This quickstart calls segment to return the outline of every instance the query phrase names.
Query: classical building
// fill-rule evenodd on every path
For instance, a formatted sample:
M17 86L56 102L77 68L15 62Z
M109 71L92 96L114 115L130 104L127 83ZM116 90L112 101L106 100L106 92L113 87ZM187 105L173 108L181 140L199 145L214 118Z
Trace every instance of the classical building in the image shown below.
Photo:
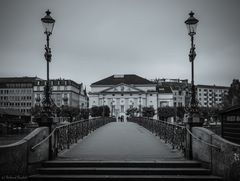
M56 106L60 107L64 105L66 106L83 108L87 108L88 106L88 97L86 93L86 89L84 89L83 84L79 84L71 80L59 79L53 79L49 81L52 89L52 92L51 97ZM39 80L34 83L33 91L34 93L34 105L40 105L44 97L44 88L46 84L46 80Z
M4 78L0 78L0 109L7 109L13 111L14 109L15 115L18 111L19 115L30 115L31 113L31 109L34 103L34 97L33 90L34 84L36 81L40 81L42 80L36 77L8 77Z
M212 85L198 85L196 86L197 92L197 98L200 103L200 106L207 107L217 107L222 105L224 96L228 93L228 91L229 87L220 86Z
M98 81L90 85L91 91L89 94L89 104L90 108L94 106L100 106L107 105L110 109L112 115L118 117L124 116L126 119L126 110L131 107L135 107L141 110L141 108L146 107L152 106L155 110L161 106L173 106L173 97L172 90L168 87L160 86L156 92L156 84L148 80L137 75L128 74L126 75L113 75L104 79Z

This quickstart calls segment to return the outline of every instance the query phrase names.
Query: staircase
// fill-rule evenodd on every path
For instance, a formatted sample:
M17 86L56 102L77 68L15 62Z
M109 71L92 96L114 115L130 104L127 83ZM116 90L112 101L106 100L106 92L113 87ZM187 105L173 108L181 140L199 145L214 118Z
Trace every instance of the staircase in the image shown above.
M211 175L211 169L202 168L201 163L194 161L138 161L73 161L66 161L56 160L54 161L48 161L43 163L43 167L38 170L39 174L30 176L28 180L34 180L34 181L47 179L48 180L55 180L59 181L64 180L97 181L116 181L126 180L137 181L150 181L155 180L162 181L160 180L169 181L181 180L196 181L200 181L204 180L209 181L222 181L222 178Z

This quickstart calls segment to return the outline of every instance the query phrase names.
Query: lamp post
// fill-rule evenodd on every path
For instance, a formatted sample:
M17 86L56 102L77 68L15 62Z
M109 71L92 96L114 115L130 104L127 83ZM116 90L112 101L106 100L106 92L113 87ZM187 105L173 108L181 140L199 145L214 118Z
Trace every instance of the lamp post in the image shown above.
M198 107L198 102L196 99L196 92L194 82L194 60L196 56L194 40L194 36L196 33L197 23L198 25L199 20L194 17L194 13L191 11L189 14L190 17L185 21L188 31L188 35L191 37L191 46L189 54L189 60L191 63L191 97L189 113L190 113L189 116L187 124L187 128L191 131L192 131L192 127L196 126L200 126L202 125L202 121L200 119ZM186 154L187 158L192 159L192 138L189 132L188 131L187 138L187 143Z
M141 105L141 97L139 97L139 117L141 117L142 112L141 108L142 110Z
M51 110L52 106L54 105L52 100L51 97L51 89L49 81L49 64L51 61L52 54L51 53L51 49L49 46L49 38L52 33L53 28L55 23L55 20L50 16L51 12L48 10L47 9L45 17L41 18L42 23L44 28L44 32L46 35L46 40L47 42L45 46L45 52L44 56L46 60L47 64L47 79L46 84L44 88L44 92L45 96L42 102L43 108L43 113L40 124L42 124L39 126L48 126L49 128L49 134L51 133L52 129L52 123L53 121L51 115L52 115ZM52 142L50 138L49 141L49 159L52 159Z
M113 99L112 97L111 104L111 117L113 117Z
M52 33L53 28L55 23L55 21L50 15L51 13L48 9L46 12L46 16L43 18L41 18L42 23L44 28L44 32L46 35L46 39L47 43L45 46L45 52L44 56L46 60L47 64L47 79L46 84L44 89L45 97L43 101L42 102L44 110L47 114L49 117L51 113L52 100L51 97L51 90L49 80L49 64L51 61L52 54L51 53L51 49L49 46L49 38Z
M105 97L103 95L103 110L102 115L104 119L105 116Z
M198 104L196 98L196 92L194 82L194 60L196 56L194 40L194 36L196 33L197 24L199 21L194 17L194 13L192 11L189 13L190 17L185 21L185 25L186 24L188 29L188 33L191 38L191 46L189 54L189 60L191 63L191 93L190 110L191 113L197 112Z

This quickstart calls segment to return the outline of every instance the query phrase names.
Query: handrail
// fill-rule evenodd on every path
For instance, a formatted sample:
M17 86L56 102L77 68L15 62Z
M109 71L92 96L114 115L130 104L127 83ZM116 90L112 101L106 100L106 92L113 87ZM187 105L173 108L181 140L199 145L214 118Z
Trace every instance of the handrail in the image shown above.
M44 139L35 145L31 147L31 151L34 151L35 149L36 148L42 144L50 138L58 127L57 127L50 133L52 134L50 134Z
M173 125L178 127L185 128L190 135L194 138L202 142L207 145L215 148L219 150L220 151L221 151L221 147L219 147L215 145L209 143L196 136L185 126L181 126L176 124L165 122L165 124ZM159 120L155 120L158 121L163 122L165 121ZM156 119L152 119L150 120L154 120Z
M35 145L30 148L31 151L33 151L48 140L54 142L50 145L49 149L49 153L51 154L51 159L56 157L60 152L66 149L69 149L71 144L77 143L78 140L81 139L86 136L93 131L102 126L110 122L114 121L114 119L110 117L98 117L96 118L95 118L80 120L65 125L61 125L59 126L54 128L52 132L45 138Z
M162 122L162 123L171 125L182 128L185 128L185 126L183 126L172 123L167 122L162 120L154 119L149 119L149 120ZM145 117L145 119L146 119L146 118Z
M31 147L32 152L33 151L39 146L49 139L54 133L56 130L66 126L68 126L82 122L91 121L89 120L94 120L97 118L93 118L91 119L86 119L73 122L66 125L61 125L55 128L54 129L47 137L35 145Z
M219 147L210 143L207 142L196 136L187 128L186 129L187 131L193 138L198 140L211 147L218 149L220 151L221 151L221 147Z

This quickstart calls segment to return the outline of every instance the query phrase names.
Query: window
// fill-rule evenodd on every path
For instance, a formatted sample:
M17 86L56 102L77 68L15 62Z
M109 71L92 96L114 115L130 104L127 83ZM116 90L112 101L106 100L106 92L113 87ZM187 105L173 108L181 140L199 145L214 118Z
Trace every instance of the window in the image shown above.
M121 111L123 114L124 110L124 105L121 105Z

